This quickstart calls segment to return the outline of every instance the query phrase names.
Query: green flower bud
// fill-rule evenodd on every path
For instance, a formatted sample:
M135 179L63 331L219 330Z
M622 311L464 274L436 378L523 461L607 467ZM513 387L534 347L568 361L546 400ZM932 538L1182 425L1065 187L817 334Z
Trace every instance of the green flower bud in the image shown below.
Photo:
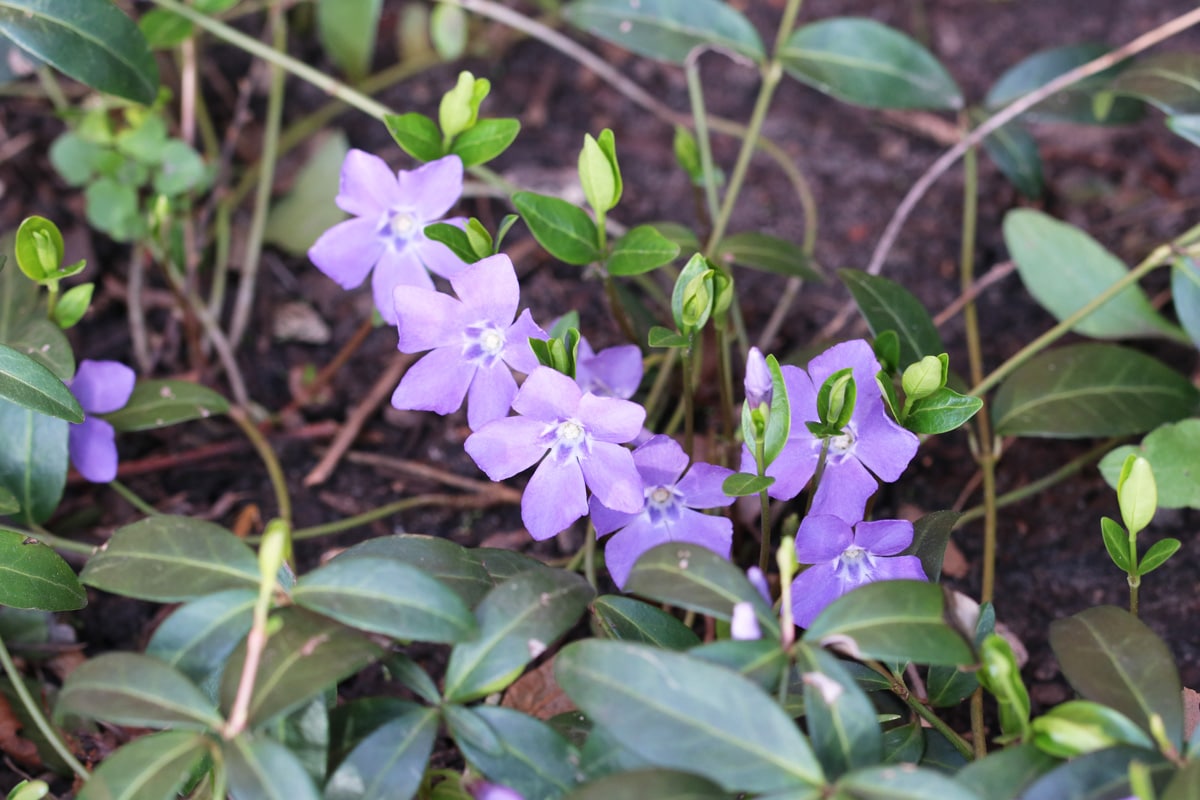
M1118 481L1117 490L1120 510L1125 526L1131 535L1135 535L1149 524L1155 514L1157 506L1157 487L1151 466L1148 460L1135 454L1130 454L1125 461Z

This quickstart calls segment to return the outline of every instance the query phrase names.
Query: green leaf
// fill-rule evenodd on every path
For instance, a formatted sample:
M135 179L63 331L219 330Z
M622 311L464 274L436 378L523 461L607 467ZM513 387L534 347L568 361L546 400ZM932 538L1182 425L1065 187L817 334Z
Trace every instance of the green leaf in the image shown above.
M447 702L464 703L502 689L512 682L529 662L536 658L579 619L594 594L591 588L579 575L562 571L537 570L521 574L502 583L487 594L475 610L480 632L475 640L458 644L452 649L446 671L443 693Z
M797 650L797 667L804 687L805 721L810 740L827 776L835 778L848 772L877 764L882 760L882 738L876 711L870 700L854 679L834 656L820 649L802 645Z
M979 796L952 778L932 769L907 765L900 769L890 766L857 770L847 775L836 783L837 797L849 797L858 800L934 800L942 798L953 798L957 800L979 800Z
M161 514L115 530L106 547L89 560L80 576L83 583L109 592L156 602L181 602L228 589L259 589L259 572L256 554L240 539L222 527L199 519Z
M932 319L920 302L906 289L895 281L854 270L840 270L838 274L849 289L873 336L879 336L883 331L892 330L899 336L901 352L899 366L903 368L928 355L936 356L946 351Z
M1116 566L1124 572L1129 573L1131 569L1131 565L1128 534L1117 522L1107 517L1102 517L1101 524L1102 538L1108 553Z
M656 546L642 555L634 565L624 587L626 592L694 611L727 621L731 619L733 606L739 602L751 602L763 633L778 639L780 623L773 611L739 568L726 559L703 547L678 543L667 543Z
M721 48L743 54L760 63L765 59L765 51L761 40L752 24L742 14L720 0L641 0L635 6L624 0L575 0L563 8L563 16L568 22L585 31L646 57L682 64L696 47Z
M11 516L19 513L21 506L17 499L10 490L0 485L0 516Z
M985 637L979 647L981 664L977 675L979 683L996 698L998 707L1001 730L1004 735L1002 741L1023 740L1028 738L1031 708L1029 694L1020 674L1020 669L1011 646L1002 636L992 633Z
M516 138L520 130L520 121L514 118L493 118L480 120L472 127L455 137L449 152L459 156L465 167L471 167L486 163L503 153Z
M1189 760L1172 777L1160 797L1164 800L1196 800L1200 795L1200 762Z
M570 644L557 655L554 672L561 687L590 719L654 765L687 770L716 782L729 791L769 792L823 784L822 772L808 744L793 722L765 692L739 674L684 654L623 642L587 640Z
M345 71L352 81L359 81L369 72L378 31L382 0L317 0L316 7L317 33L322 45L332 61Z
M680 252L679 246L659 233L653 225L640 225L630 230L615 243L606 263L607 272L613 276L629 276L645 273L674 260Z
M88 660L71 672L59 694L54 716L59 719L72 714L126 726L160 728L216 729L222 725L222 719L214 707L198 688L180 672L155 658L134 653L110 652Z
M513 203L540 245L553 256L566 263L576 265L586 265L600 260L603 255L597 247L597 230L594 222L583 209L559 198L527 192L517 192L512 197Z
M1165 123L1170 130L1194 145L1200 146L1200 114L1190 114L1173 116L1166 119Z
M689 347L692 342L691 338L675 331L661 326L654 326L648 331L647 343L650 348L682 348Z
M701 253L697 252L690 257L675 282L671 299L672 318L677 328L687 336L702 328L712 310L712 269L710 263Z
M144 37L134 22L110 3L79 3L75 0L0 0L0 33L37 58L95 89L149 105L156 99L159 82L157 66Z
M78 800L174 800L208 752L207 739L201 733L185 731L166 731L135 739L104 758L77 795Z
M1160 426L1146 436L1139 447L1127 446L1114 449L1101 460L1099 468L1109 485L1115 489L1124 461L1129 454L1138 453L1148 460L1153 470L1158 491L1158 505L1162 508L1200 508L1200 419L1189 419Z
M87 140L73 131L67 131L55 139L50 148L49 155L51 163L68 185L81 188L95 174L97 161L105 150L103 146Z
M811 260L802 248L790 241L759 232L751 231L731 235L723 238L716 260L775 274L818 282L824 281L824 276L815 269Z
M73 351L70 343L59 326L41 314L17 320L5 340L8 346L22 353L48 369L61 381L70 380L74 375L76 367Z
M762 476L741 472L732 474L722 483L722 492L731 497L740 497L754 495L766 490L775 482L775 478L770 476Z
M838 649L856 658L956 666L973 663L974 657L964 636L948 623L949 613L941 586L918 581L888 580L866 584L835 600L823 610L803 636L804 641Z
M1008 123L984 138L983 147L987 154L1005 176L1021 194L1030 199L1040 199L1044 189L1044 182L1042 164L1036 141L1028 131L1016 123Z
M384 123L392 137L403 150L418 161L427 162L437 160L446 154L440 133L435 122L429 117L419 113L412 112L401 115L384 115Z
M1162 565L1181 548L1181 543L1178 539L1166 538L1156 542L1147 550L1139 561L1138 570L1140 575L1145 575Z
M903 33L868 18L841 17L827 19L801 27L794 31L779 53L786 71L798 80L846 102L873 108L915 108L956 110L964 105L961 92L946 70L927 49Z
M407 710L395 715L356 744L331 774L325 787L324 800L374 800L382 797L407 800L415 795L423 780L432 751L438 727L439 715L436 709L407 704Z
M490 781L509 787L524 797L559 797L576 784L575 766L579 761L579 754L575 747L550 726L539 720L510 708L482 705L471 708L447 706L447 724L467 763ZM483 736L472 735L478 730Z
M228 401L219 393L194 382L179 380L139 380L125 407L104 417L118 431L126 432L156 429L197 419L205 419L215 414L226 414L229 409Z
M87 602L86 594L70 566L51 548L20 533L0 528L0 605L16 608L52 611L64 611L82 608Z
M116 136L115 143L117 151L130 159L149 166L160 164L164 156L164 149L168 140L168 132L166 123L162 116L153 113L144 115L135 120L131 119L131 125L119 131Z
M735 671L752 681L770 694L777 691L790 662L789 656L782 650L779 640L765 638L754 640L721 639L695 647L689 651L690 655Z
M303 704L310 698L356 672L382 655L382 649L364 635L337 623L295 607L288 607L275 612L273 618L280 627L268 639L256 676L248 719L252 726L266 722ZM232 708L240 680L246 653L244 640L229 659L220 686L221 707L227 710Z
M221 749L233 797L260 800L323 800L306 772L301 761L285 746L271 739L252 738L251 734L244 733L231 740L222 740Z
M583 147L578 158L578 174L584 194L589 206L598 214L604 214L616 206L622 193L623 185L615 149L614 135L611 130L606 128L601 133L598 140L589 133L585 134Z
M61 329L69 329L78 323L87 311L91 303L95 287L95 283L89 282L71 288L62 294L53 314L54 323Z
M1129 272L1125 266L1086 233L1036 210L1019 208L1006 214L1003 227L1006 244L1026 287L1038 302L1058 319L1063 320L1092 301ZM1157 314L1143 290L1131 285L1073 327L1077 333L1097 338L1162 337L1178 341L1187 341L1183 332Z
M83 412L74 396L59 377L32 358L4 344L0 344L0 397L25 408L72 422L81 423L84 418Z
M370 539L343 552L337 559L365 558L370 559L389 558L418 569L441 584L454 590L468 606L474 607L499 580L489 575L482 562L485 555L483 550L469 550L446 539L412 534L401 534ZM522 568L529 568L522 562Z
M20 270L32 281L39 282L58 274L62 265L64 253L64 243L62 235L57 225L44 217L31 216L24 219L18 229L14 244L15 259Z
M182 605L170 614L155 630L145 649L146 655L152 656L175 668L200 686L215 700L217 682L229 657L250 630L257 592L248 588L229 590L206 595Z
M291 593L294 603L353 627L399 639L439 642L456 642L471 638L476 632L475 618L458 594L418 568L394 559L339 558L300 578Z
M1107 53L1110 48L1097 42L1051 48L1032 54L1004 72L988 91L984 104L991 111L998 110L1030 92L1038 89L1064 73ZM1031 119L1092 124L1123 124L1141 119L1143 109L1140 103L1126 99L1117 99L1101 120L1097 115L1096 94L1110 90L1112 80L1123 67L1119 66L1104 71L1081 81L1041 102L1023 116Z
M1020 795L1024 788L1058 765L1059 761L1028 744L1021 744L990 752L985 758L972 762L956 774L955 778L958 783L975 791L982 800L1011 800Z
M1148 768L1154 783L1161 785L1176 768L1154 752L1126 746L1118 746L1087 754L1063 763L1036 780L1021 793L1020 800L1076 800L1104 800L1108 798L1125 798L1132 795L1129 778L1130 764L1137 762Z
M1200 56L1191 52L1163 52L1143 55L1136 59L1109 84L1108 90L1118 95L1136 98L1152 104L1168 116L1200 114Z
M468 263L473 263L488 255L478 253L475 249L471 239L463 228L453 224L440 222L428 225L424 229L425 236L429 239L446 245L457 257Z
M191 37L194 27L190 21L173 12L157 8L146 11L138 21L138 25L151 50L164 50L176 47Z
M920 559L923 571L930 581L937 582L940 578L944 556L950 536L961 515L957 512L949 510L930 512L913 523L914 533L912 544L903 551L902 555L915 555Z
M729 794L716 783L687 771L677 771L662 769L641 769L610 775L589 783L568 794L564 800L644 800L649 797L658 800L727 800Z
M629 597L614 595L604 595L593 601L591 608L594 629L605 638L650 644L666 649L683 650L699 644L700 640L694 631L686 626L674 616L657 607Z
M1031 740L1035 746L1057 757L1065 759L1122 744L1153 750L1154 744L1148 735L1140 729L1128 718L1111 708L1085 700L1072 700L1059 704L1031 722Z
M47 416L0 399L0 485L16 498L22 510L21 520L40 524L54 513L62 496L68 469L68 422Z
M154 176L153 185L154 191L168 197L176 197L191 191L203 188L209 180L209 171L203 159L197 151L185 142L172 138L163 148L160 167Z
M953 431L973 417L984 406L981 398L960 394L947 387L942 387L931 394L913 403L904 421L904 427L917 434L938 434Z
M1156 360L1139 352L1107 344L1088 343L1069 346L1041 353L1016 369L1001 386L994 399L991 410L996 433L1003 436L1020 435L1064 438L1125 435L1144 432L1162 424L1190 416L1199 394L1188 380Z
M88 185L85 192L86 202L86 216L91 225L118 241L128 242L138 237L143 231L146 225L139 209L137 191L134 186L106 176L98 179Z
M1051 623L1050 644L1069 683L1084 698L1109 706L1133 720L1144 730L1150 731L1150 718L1155 715L1161 717L1167 737L1176 748L1182 747L1183 712L1180 680L1170 650L1151 629L1124 610L1111 606L1099 606Z
M335 205L342 166L350 147L344 133L337 131L323 138L310 157L299 170L288 194L274 204L268 216L263 240L295 256L304 256L321 233L346 219L346 215Z
M1172 301L1177 316L1194 344L1200 348L1200 266L1193 259L1181 257L1175 260L1172 271L1171 284Z

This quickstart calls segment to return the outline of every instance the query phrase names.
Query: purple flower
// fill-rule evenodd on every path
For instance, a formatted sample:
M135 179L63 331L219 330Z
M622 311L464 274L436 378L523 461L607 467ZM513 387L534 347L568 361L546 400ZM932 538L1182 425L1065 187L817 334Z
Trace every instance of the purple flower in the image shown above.
M642 353L637 345L614 346L595 353L586 339L581 337L578 344L576 364L576 381L584 391L600 396L628 399L636 392L643 376Z
M117 472L118 454L115 442L115 432L112 425L94 415L114 412L125 406L134 388L136 377L132 368L115 361L95 361L81 360L74 378L67 383L85 414L84 422L70 426L68 444L71 462L86 480L98 483L106 483L115 479Z
M888 482L897 480L915 454L919 444L917 437L897 424L887 415L876 378L878 363L869 344L862 340L854 340L834 346L810 361L808 372L789 366L781 367L789 398L791 418L789 439L780 454L767 469L766 474L777 479L767 492L775 499L787 500L796 496L812 478L826 440L813 435L806 426L807 422L818 421L816 402L817 392L825 380L835 372L850 366L856 386L857 399L853 413L842 435L830 438L825 470L813 500L811 513L833 514L847 521L859 519L865 503L877 488L876 476ZM755 462L748 448L743 449L742 471L755 472Z
M357 149L349 150L342 167L336 205L355 216L326 230L308 251L309 258L320 270L347 290L360 285L374 266L372 286L375 305L388 324L397 323L391 297L397 284L433 289L429 271L447 278L457 274L466 265L447 246L424 237L423 227L441 219L461 195L463 168L458 156L448 156L411 171L393 172L382 159Z
M469 785L468 789L473 800L524 800L523 796L515 790L507 786L483 781L479 781Z
M400 409L427 410L446 415L460 408L469 388L468 423L473 431L494 420L506 416L518 389L510 369L530 374L539 364L529 344L529 338L546 339L546 334L533 321L527 308L514 322L519 300L519 286L513 265L506 255L498 254L472 264L449 280L459 299L428 289L398 286L394 294L399 334L399 350L410 353L432 350L407 371L392 397L392 405Z
M772 376L763 355L757 347L752 347L749 352L747 358L744 386L746 400L752 410L765 404L769 407L772 401L773 391L773 383Z
M539 541L556 535L588 512L587 489L607 507L617 511L637 512L644 503L641 481L630 450L620 445L639 434L646 411L637 403L583 392L573 379L548 367L539 367L530 373L513 400L512 407L519 415L494 420L468 437L464 446L479 467L494 481L507 479L540 461L522 496L522 518L531 535Z
M796 577L792 585L793 611L796 624L808 628L823 609L837 598L857 587L874 581L896 579L927 580L918 556L897 556L913 542L913 527L910 522L901 520L860 521L852 526L841 518L828 514L810 514L802 521L796 536L796 555L800 563L813 565Z
M677 442L663 434L651 438L632 452L640 479L642 500L632 509L616 509L594 494L590 503L592 518L598 536L618 531L606 544L605 556L608 569L615 583L622 588L637 558L649 549L666 542L687 542L701 545L728 559L732 541L732 522L727 518L702 514L698 509L728 506L734 501L722 491L723 480L733 473L729 469L704 463L695 463L688 471L688 457Z

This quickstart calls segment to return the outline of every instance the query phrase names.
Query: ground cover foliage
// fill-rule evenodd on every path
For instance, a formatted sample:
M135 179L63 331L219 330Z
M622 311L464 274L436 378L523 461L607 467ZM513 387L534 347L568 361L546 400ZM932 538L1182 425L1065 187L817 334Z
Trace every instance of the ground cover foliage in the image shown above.
M448 0L444 2L0 0L1 77L29 112L59 119L42 165L85 222L27 207L0 244L0 747L8 758L8 798L776 798L1186 798L1200 795L1196 695L1180 676L1198 674L1148 613L1158 577L1191 561L1190 530L1164 536L1155 515L1197 508L1194 352L1200 340L1200 228L1181 216L1128 263L1081 227L1058 218L1040 137L1060 126L1077 131L1135 125L1184 149L1200 144L1200 57L1185 44L1200 11L1181 7L1124 41L1055 43L992 72L973 101L921 32L862 16L819 14L797 0L758 5L711 0ZM923 131L949 148L913 183L859 263L826 263L819 237L837 199L816 198L808 173L821 154L796 155L770 114L787 92L808 92ZM1005 611L1004 508L1061 486L1097 464L1113 511L1079 520L1122 598L1061 609L1042 633L1071 693L1039 702ZM539 85L508 108L491 83L526 45L560 51L622 115L593 130L543 118L571 142L548 155L560 180L540 181L520 168ZM962 245L947 275L961 297L936 310L884 267L929 187L949 173L961 177L961 202L935 232ZM142 471L164 471L233 452L265 478L200 509L144 497L126 482L138 446ZM973 507L900 508L951 441L966 443ZM398 423L439 438L437 465L348 450L382 404ZM462 493L339 484L318 523L309 496L352 456ZM273 336L337 351L288 373L285 399L268 403L262 376L283 371L253 345L268 315ZM1044 324L1011 326L996 352L982 297L1010 271ZM156 618L113 645L75 633L90 608L114 615L131 600ZM1005 492L1005 466L1025 440L1050 441L1051 461ZM276 253L295 259L313 296L278 313ZM345 399L322 459L301 478L290 440L328 436L332 392ZM760 199L754 170L770 173L790 236L744 210ZM982 171L990 171L1011 196L993 232L981 226ZM722 71L747 79L742 118L713 113ZM952 532L977 528L973 580L954 580ZM74 257L73 229L95 235L124 272ZM646 146L644 129L662 132L656 186L628 166ZM102 495L125 504L114 527L79 505ZM980 241L1001 241L1009 262L980 275ZM633 186L678 211L670 220L641 215ZM651 62L681 90L664 100L644 84ZM372 96L418 73L424 90L383 102ZM332 333L313 308L339 301L348 310ZM428 507L420 535L383 524ZM253 76L231 85L223 58L251 62ZM347 107L353 136L322 130ZM190 457L168 445L204 430ZM957 315L961 342L943 338L945 319ZM807 296L841 299L819 315ZM525 264L553 265L554 283Z

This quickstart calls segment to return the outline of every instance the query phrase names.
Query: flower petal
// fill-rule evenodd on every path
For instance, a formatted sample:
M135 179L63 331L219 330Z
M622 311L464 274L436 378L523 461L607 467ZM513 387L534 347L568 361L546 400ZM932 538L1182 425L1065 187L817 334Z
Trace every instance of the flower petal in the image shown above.
M587 485L602 504L616 511L635 512L641 510L645 501L643 485L630 451L622 446L605 442L592 442L591 454L578 460Z
M397 251L387 247L382 254L372 276L372 286L375 305L386 322L390 325L397 325L397 313L395 308L394 293L397 287L402 285L413 286L433 291L434 285L428 273L414 254L408 249Z
M584 479L579 463L573 459L562 460L548 458L543 460L531 478L522 497L522 519L532 537L540 541L558 534L587 513L588 509Z
M392 406L399 409L431 411L443 415L451 413L459 409L476 370L474 366L464 362L459 349L454 347L443 347L431 351L407 370L392 396Z
M596 440L617 443L629 442L639 434L646 415L645 409L640 405L630 401L593 395L586 392L581 398L578 409L578 417Z
M478 430L491 421L505 417L510 409L513 399L518 391L516 382L508 366L500 360L489 366L478 366L470 383L468 410L468 425L473 431Z
M855 443L854 454L862 463L883 480L890 482L898 479L914 457L919 447L918 437L888 418L882 404L881 399L865 412L858 424L858 439Z
M594 494L589 499L589 513L594 527L598 536L603 536L629 525L642 516L643 508L635 512L622 512L612 510L599 501Z
M449 281L455 293L469 311L471 323L487 321L500 326L508 326L514 321L519 301L519 286L515 270L510 259L504 253L482 259L470 265Z
M461 349L465 322L461 303L449 295L430 289L406 285L396 286L393 292L393 306L396 312L399 337L398 348L401 352L415 353L439 347L456 346Z
M702 546L725 558L730 557L733 530L732 521L725 517L704 514L696 510L683 508L677 521L666 525L671 541L692 543Z
M450 155L425 164L415 170L399 172L396 177L399 195L406 206L418 210L416 216L424 222L440 219L459 199L462 193L463 167L461 159L455 155Z
M854 542L853 532L850 524L838 517L826 514L810 512L802 521L795 536L797 560L803 564L818 564L832 561Z
M488 424L469 436L464 443L465 450L482 470L494 481L507 479L533 465L547 452L548 447L539 441L544 424L536 420L520 417L505 417Z
M855 527L854 543L876 556L894 556L901 552L912 544L914 532L912 523L906 520L886 519L880 520L859 522Z
M614 582L622 590L632 568L640 556L657 545L670 541L666 531L642 518L617 533L608 540L605 549L605 564Z
M900 580L905 579L910 580L929 581L923 570L920 560L917 556L896 556L877 559L875 563L874 576L875 580Z
M351 214L376 218L400 200L396 177L389 166L379 157L358 149L351 149L345 157L340 174L339 191L335 201L339 207Z
M469 265L459 257L445 244L426 238L423 233L409 240L408 245L422 264L428 271L445 278L451 278L460 274Z
M627 399L635 395L643 376L643 366L641 349L636 345L626 345L607 348L594 356L586 356L581 339L578 355L576 379L583 389L597 395Z
M878 487L877 482L860 462L853 458L846 458L836 463L829 461L813 498L810 513L828 514L836 516L847 522L852 524L862 519L866 503Z
M534 322L529 309L525 309L507 329L505 333L505 345L502 354L503 360L516 371L528 374L541 365L529 344L530 339L546 340L548 336L544 330Z
M385 242L377 233L375 220L366 218L353 218L334 225L323 233L308 251L309 260L323 273L344 289L352 289L361 284L386 250Z
M80 362L69 388L86 414L102 414L114 412L126 405L133 391L136 380L135 372L126 365L116 361L102 361L85 359Z
M513 403L513 409L520 414L539 420L550 422L572 418L577 415L582 394L577 384L565 375L549 367L539 366L530 373L522 385Z
M682 447L671 437L659 434L652 437L633 451L633 458L642 479L646 486L674 486L679 480L688 464L688 457Z
M844 593L842 582L837 578L832 562L825 562L809 568L796 577L792 585L792 605L795 624L804 628L810 627L823 609Z
M703 509L730 506L735 499L725 494L722 487L726 478L733 474L732 470L703 462L699 462L692 465L685 476L677 484L676 489L682 496L684 505L692 508Z
M72 425L68 434L68 445L70 460L77 470L86 480L96 483L109 483L117 476L118 454L115 442L115 431L109 423L96 417L87 416L83 423Z
M768 489L768 494L771 498L785 501L796 497L813 476L819 459L819 451L814 450L813 441L795 438L789 440L778 456L765 471L768 476L775 478L775 482ZM745 446L741 470L753 474L757 474L757 465Z

